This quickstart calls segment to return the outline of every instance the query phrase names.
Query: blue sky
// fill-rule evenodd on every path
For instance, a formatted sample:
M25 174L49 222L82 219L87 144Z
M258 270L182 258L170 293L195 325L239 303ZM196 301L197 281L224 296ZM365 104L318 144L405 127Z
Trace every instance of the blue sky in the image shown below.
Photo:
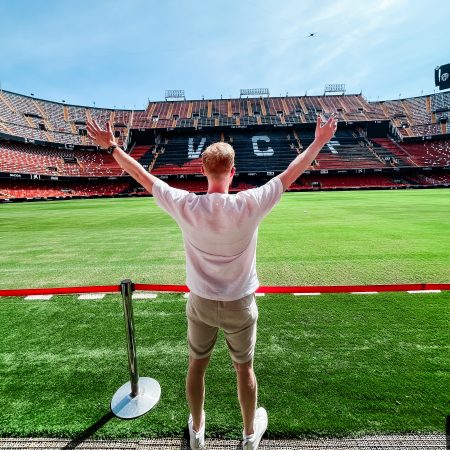
M51 100L83 105L143 109L148 100L163 100L165 89L185 89L187 99L238 97L240 88L269 88L271 95L321 95L326 83L346 83L347 93L363 93L368 100L391 99L434 93L434 67L450 62L450 40L449 33L450 1L435 2L412 0L338 0L334 1L262 0L223 1L219 0L121 0L46 0L42 2L31 0L0 0L0 80L2 89ZM315 37L308 37L309 32L317 32Z

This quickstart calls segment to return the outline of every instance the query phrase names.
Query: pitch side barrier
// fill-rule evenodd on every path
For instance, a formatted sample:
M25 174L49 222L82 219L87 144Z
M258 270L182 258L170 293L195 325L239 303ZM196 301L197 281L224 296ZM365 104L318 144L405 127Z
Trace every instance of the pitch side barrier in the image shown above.
M450 290L450 283L416 283L412 284L394 284L372 285L338 285L316 286L260 286L255 293L274 294L319 293L382 292L419 291ZM116 293L121 292L121 284L119 285L81 286L67 287L36 288L24 289L8 289L0 290L0 297L19 297L33 295L57 295L72 294L95 293ZM184 285L139 284L131 282L131 291L169 292L176 293L189 293L189 288Z
M189 293L188 286L182 285L135 284L127 278L118 285L86 286L47 288L0 290L0 297L40 295L51 295L93 293L121 293L123 302L130 381L121 386L114 395L111 401L111 410L118 417L124 419L132 419L143 415L155 406L160 399L161 391L159 383L154 378L139 377L135 336L135 330L132 299L132 293L138 290L145 291ZM290 294L339 293L366 293L404 291L427 292L446 290L450 290L450 284L439 284L422 283L418 284L368 285L302 286L260 286L256 292L262 294Z

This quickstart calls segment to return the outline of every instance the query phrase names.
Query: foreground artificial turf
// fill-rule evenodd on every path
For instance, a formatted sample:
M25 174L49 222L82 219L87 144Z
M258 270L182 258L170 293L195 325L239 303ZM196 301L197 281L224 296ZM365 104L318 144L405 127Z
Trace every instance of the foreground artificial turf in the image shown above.
M259 338L255 366L259 382L260 403L269 410L269 436L342 435L382 432L444 431L448 393L450 293L417 295L390 293L373 296L336 294L317 297L269 296L259 299L260 311ZM177 295L165 295L157 300L134 303L141 375L159 379L163 393L158 408L136 421L107 420L111 396L128 379L122 307L117 295L98 301L81 301L71 297L59 297L47 302L9 298L0 300L0 435L76 436L85 431L98 429L95 436L112 437L181 435L186 424L187 410L184 398L184 380L187 358L184 299ZM448 283L450 279L450 190L446 189L419 190L288 193L260 226L257 266L261 284L290 285L418 283ZM0 205L0 289L34 287L115 284L127 277L138 283L184 283L183 244L178 226L148 198L63 201ZM214 354L207 377L207 434L238 438L241 430L234 375L223 340Z
M292 295L275 295L258 298L260 313L255 369L259 384L259 403L267 408L269 415L268 436L353 435L382 432L444 432L448 407L449 365L450 361L448 327L450 296L448 292L440 294L424 294L390 293L374 295L329 294L318 297L296 297ZM4 436L77 436L92 428L108 414L110 401L114 393L128 378L123 313L119 296L110 295L103 300L78 300L73 297L60 297L47 301L30 301L15 298L2 300L0 342L0 434ZM156 408L146 415L133 421L124 421L114 418L103 424L93 437L183 436L188 413L184 391L184 380L187 361L185 301L181 295L166 294L155 300L134 302L140 375L157 378L162 388L162 397ZM207 375L207 435L212 436L240 437L241 427L235 379L226 347L221 337L214 352Z

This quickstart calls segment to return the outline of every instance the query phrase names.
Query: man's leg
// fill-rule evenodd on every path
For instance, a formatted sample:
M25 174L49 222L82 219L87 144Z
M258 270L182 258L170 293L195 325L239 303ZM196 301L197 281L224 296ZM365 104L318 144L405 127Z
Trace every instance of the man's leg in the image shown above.
M243 421L245 437L254 433L254 422L257 400L257 383L253 367L253 359L256 340L258 312L254 294L251 294L238 300L229 302L223 302L223 308L221 311L222 327L224 331L227 343L237 376L238 396L240 404Z
M255 374L253 368L253 361L249 361L249 362L241 364L234 362L237 376L238 396L240 404L244 427L244 434L247 436L254 433L254 420L257 402L257 383Z
M205 384L204 382L205 374L209 361L210 357L199 359L195 359L191 357L189 359L189 366L186 381L186 395L193 421L193 427L196 432L200 430L202 425L202 417L205 395Z
M217 315L217 302L199 297L191 292L186 307L188 327L189 363L188 371L186 379L186 395L192 417L192 423L194 431L198 432L202 426L202 416L205 394L205 385L204 380L205 374L217 337L218 331L218 327L214 320Z

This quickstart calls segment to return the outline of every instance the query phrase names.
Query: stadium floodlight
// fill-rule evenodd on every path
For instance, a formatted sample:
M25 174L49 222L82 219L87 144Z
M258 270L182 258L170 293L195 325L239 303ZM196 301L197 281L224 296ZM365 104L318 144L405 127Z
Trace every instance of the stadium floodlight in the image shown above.
M242 98L243 96L248 98L249 97L257 97L264 96L269 97L269 89L267 88L254 88L252 89L241 89L240 92L240 97Z
M183 90L166 90L165 93L165 99L166 101L171 100L186 100L185 95L185 91Z
M339 94L345 94L346 88L345 89L345 84L326 84L324 90L324 95L328 94L326 93Z

